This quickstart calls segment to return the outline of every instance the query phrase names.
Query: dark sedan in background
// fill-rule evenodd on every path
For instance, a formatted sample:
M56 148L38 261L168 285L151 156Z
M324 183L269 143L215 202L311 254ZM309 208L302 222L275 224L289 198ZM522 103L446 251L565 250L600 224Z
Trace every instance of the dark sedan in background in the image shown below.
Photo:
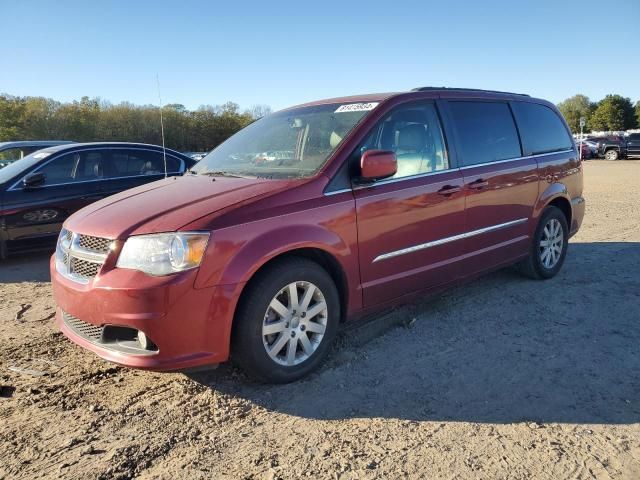
M101 198L147 183L163 178L165 174L163 148L155 145L124 143L87 143L56 146L39 150L0 169L0 259L16 253L53 248L63 222L72 213ZM166 171L169 176L181 175L195 164L194 160L180 153L166 149Z
M13 162L22 158L38 150L54 146L75 143L71 141L47 140L38 140L36 141L31 140L27 141L18 141L0 142L0 168L2 168Z

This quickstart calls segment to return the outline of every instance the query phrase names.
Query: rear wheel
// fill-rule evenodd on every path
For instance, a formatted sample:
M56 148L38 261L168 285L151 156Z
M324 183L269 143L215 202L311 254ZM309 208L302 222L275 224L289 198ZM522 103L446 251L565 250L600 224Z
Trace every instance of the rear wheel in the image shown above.
M321 364L337 331L340 315L340 304L337 289L329 274L316 263L303 258L289 258L269 266L251 282L239 308L235 321L232 350L233 360L251 375L262 381L281 383L294 381L307 375Z
M605 155L605 159L610 160L618 160L619 156L619 155L618 151L614 149L609 149L611 150L606 151Z
M548 205L543 212L533 238L529 257L521 262L519 266L523 274L535 279L548 279L554 277L561 269L565 259L568 245L568 226L564 213L556 207Z

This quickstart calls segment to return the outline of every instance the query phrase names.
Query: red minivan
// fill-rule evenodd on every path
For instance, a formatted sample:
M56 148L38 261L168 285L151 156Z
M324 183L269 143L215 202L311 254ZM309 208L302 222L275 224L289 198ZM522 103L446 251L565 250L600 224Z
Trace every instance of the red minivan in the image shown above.
M525 95L468 89L419 88L409 92L356 96L319 101L279 111L254 122L212 151L183 177L162 180L103 199L77 212L65 221L51 265L58 326L68 338L107 360L126 366L157 370L176 370L220 363L231 358L257 378L272 382L289 382L307 375L323 361L341 322L411 298L415 294L432 294L492 270L518 263L525 274L538 279L552 278L564 263L569 237L579 229L584 213L582 165L568 127L554 104Z

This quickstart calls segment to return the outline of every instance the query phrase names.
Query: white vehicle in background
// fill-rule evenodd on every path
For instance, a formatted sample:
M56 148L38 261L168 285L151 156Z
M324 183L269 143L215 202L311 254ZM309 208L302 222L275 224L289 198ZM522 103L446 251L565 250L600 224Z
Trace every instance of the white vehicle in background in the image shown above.
M185 156L186 155L194 160L198 161L205 157L208 153L209 152L184 152Z
M257 154L253 160L255 164L262 164L271 162L284 161L289 161L294 159L294 152L287 150L285 151L268 151Z

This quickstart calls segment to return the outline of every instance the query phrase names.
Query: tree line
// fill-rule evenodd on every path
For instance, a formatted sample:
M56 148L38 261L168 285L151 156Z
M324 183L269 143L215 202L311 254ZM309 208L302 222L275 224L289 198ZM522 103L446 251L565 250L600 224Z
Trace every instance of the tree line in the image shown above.
M630 99L616 94L610 94L598 102L592 102L586 95L578 94L560 102L557 106L565 118L573 133L580 133L579 118L584 117L586 121L585 132L596 131L619 131L640 128L640 101L636 102L634 107Z
M19 140L72 140L80 142L97 141L120 141L162 144L159 106L147 105L136 105L126 102L115 105L98 98L82 97L80 101L60 102L45 97L22 97L0 94L0 141ZM218 106L204 105L191 112L180 104L165 105L162 110L165 130L165 142L167 147L181 151L208 151L221 143L230 136L256 119L270 112L270 107L259 105L243 111L233 101ZM587 96L578 94L559 103L558 107L574 133L580 132L579 120L583 116L586 120L585 132L629 130L640 127L640 100L633 105L630 99L613 93L598 102L592 102Z
M126 102L115 105L98 98L82 97L80 101L60 102L45 97L21 97L0 93L0 141L21 140L71 140L79 142L102 141L117 141L162 144L159 106L150 105L136 105ZM243 111L232 101L219 106L204 105L192 112L180 104L165 105L162 109L166 147L180 151L209 151L239 130L270 111L269 106L259 105Z

